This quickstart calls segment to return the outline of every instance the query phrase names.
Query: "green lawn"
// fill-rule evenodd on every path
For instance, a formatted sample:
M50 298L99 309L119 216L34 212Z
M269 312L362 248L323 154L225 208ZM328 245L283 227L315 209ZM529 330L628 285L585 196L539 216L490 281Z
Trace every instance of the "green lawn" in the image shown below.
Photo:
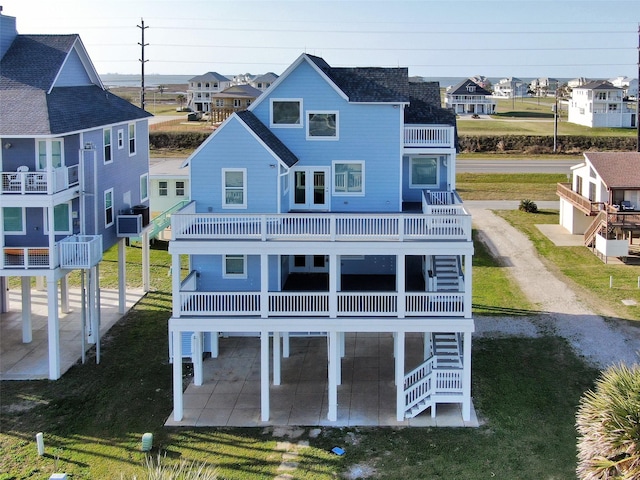
M533 199L537 201L552 200L559 200L556 194L557 182L567 182L567 176L563 174L492 174L458 173L456 177L456 189L463 200L512 200Z

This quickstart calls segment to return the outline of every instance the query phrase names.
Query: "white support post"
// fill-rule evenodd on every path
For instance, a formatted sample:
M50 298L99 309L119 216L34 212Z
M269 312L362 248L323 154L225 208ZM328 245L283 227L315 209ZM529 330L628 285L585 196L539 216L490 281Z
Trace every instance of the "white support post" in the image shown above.
M269 314L269 306L268 301L269 295L268 288L269 284L268 282L269 278L268 271L268 254L261 254L260 259L261 285L260 304L261 318L268 318Z
M328 335L329 348L328 357L328 420L333 422L337 421L338 392L337 391L340 363L338 343L338 333L335 331L330 331Z
M273 332L273 385L281 385L281 351L280 332Z
M123 238L118 241L118 284L119 302L118 313L124 314L126 310L126 250L125 239Z
M199 386L203 385L203 332L194 332L192 335L192 355L194 374L194 385Z
M172 332L173 358L173 391L174 421L181 421L183 418L183 414L184 406L183 401L182 378L183 373L182 368L182 332L175 330Z
M472 263L473 255L465 255L464 260L464 314L465 318L472 318L472 283L473 279L472 272Z
M406 272L405 255L403 254L396 254L396 280L397 302L397 308L398 318L404 318L406 314L406 277L405 270ZM400 221L403 224L402 218Z
M396 353L395 364L396 401L396 411L397 421L402 422L404 419L405 402L404 397L404 374L405 352L405 334L403 331L395 332L395 349Z
M289 332L284 332L282 333L283 345L283 358L289 358L290 354Z
M96 314L94 302L95 302L94 289L93 285L94 281L94 271L93 266L87 270L87 279L86 283L87 297L87 323L89 328L88 341L89 344L95 344L96 333L94 330L94 318Z
M261 353L260 357L261 363L261 420L265 422L269 420L270 414L269 381L269 331L262 330L261 333Z
M60 349L60 339L58 309L57 282L52 278L48 278L47 285L48 313L48 338L49 380L56 380L60 378L61 374Z
M36 276L35 279L35 286L36 290L40 291L44 291L46 290L45 283L45 277L43 276Z
M101 294L99 281L100 277L99 271L100 265L98 262L93 268L95 272L95 278L94 282L95 290L95 320L97 340L96 345L96 363L99 364L101 357Z
M329 314L330 318L336 318L338 310L337 294L338 276L338 256L332 252L329 256Z
M23 343L32 343L32 326L31 303L31 277L21 277L22 311L22 339Z
M210 332L210 343L211 357L216 359L219 355L219 332L215 331L217 332Z
M179 254L172 254L172 265L171 269L172 279L172 293L173 291L172 300L172 317L180 317L180 313L181 309L180 302L181 267L180 256Z
M70 313L69 300L68 277L68 275L64 275L60 280L60 285L61 307L61 311L64 313Z
M150 242L148 230L142 233L142 276L143 288L144 292L150 292L150 247L149 242Z
M471 413L471 346L472 336L471 332L465 332L463 339L463 393L462 416L464 421L470 421Z
M431 356L432 344L432 332L424 332L423 345L424 350L423 353L423 360L425 361Z

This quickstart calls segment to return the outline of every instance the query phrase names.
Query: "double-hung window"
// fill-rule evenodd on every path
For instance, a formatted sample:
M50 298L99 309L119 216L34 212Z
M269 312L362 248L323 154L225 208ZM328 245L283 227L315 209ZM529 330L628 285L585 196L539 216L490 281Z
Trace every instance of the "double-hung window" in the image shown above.
M247 173L246 169L222 169L222 208L246 208L247 204L246 179Z
M135 123L132 123L128 125L128 136L129 150L129 154L130 156L135 155L136 151L136 127Z
M3 215L3 222L4 234L9 235L21 235L25 234L25 209L21 207L3 207L2 213Z
M347 195L364 195L364 161L333 161L333 193L338 196Z
M247 278L247 272L246 268L247 258L245 255L225 255L223 261L223 278Z
M113 188L105 191L104 194L104 214L105 228L112 226L114 222L114 213L113 198L114 192Z
M271 127L302 127L302 99L271 99Z
M436 187L438 184L438 157L412 157L410 163L410 188L419 188Z
M168 196L168 182L166 181L159 181L158 186L158 195L161 196Z
M175 195L178 196L184 196L185 194L185 182L183 181L176 181L175 186Z
M339 140L338 117L338 112L332 111L307 111L307 125L306 138L309 140Z

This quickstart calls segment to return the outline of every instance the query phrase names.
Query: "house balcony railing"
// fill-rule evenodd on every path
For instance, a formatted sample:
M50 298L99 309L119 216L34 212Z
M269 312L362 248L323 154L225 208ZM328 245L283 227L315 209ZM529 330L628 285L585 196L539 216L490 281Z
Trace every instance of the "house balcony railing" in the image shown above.
M470 241L472 228L471 215L464 213L432 215L415 214L239 214L195 213L195 203L193 202L178 213L171 216L172 240L231 240L236 239L262 241L280 240L301 241L428 241L447 240Z
M26 171L1 172L1 194L53 194L70 188L79 184L79 174L78 165L74 165L67 167L59 167L50 172L44 171L38 171L34 172Z
M467 304L464 292L409 292L402 294L395 292L336 292L334 303L329 292L268 292L264 295L260 292L217 292L191 291L187 285L185 290L181 289L179 295L179 312L175 312L179 316L210 316L214 317L243 316L263 317L318 316L331 318L367 316L400 318L433 316L469 318L471 314L471 306Z
M558 183L556 193L558 196L567 200L586 214L591 215L597 215L599 211L604 208L604 202L594 202L571 189L572 185L569 183Z
M422 193L422 213L429 215L447 215L468 214L464 208L463 202L459 195L456 191L436 191L424 190Z
M6 246L2 248L1 264L0 268L7 269L54 269L58 267L67 269L88 268L96 265L102 258L102 239L101 235L89 236L72 235L54 244L53 248L46 246L39 247Z
M455 134L454 127L446 125L405 125L404 130L404 147L455 147Z

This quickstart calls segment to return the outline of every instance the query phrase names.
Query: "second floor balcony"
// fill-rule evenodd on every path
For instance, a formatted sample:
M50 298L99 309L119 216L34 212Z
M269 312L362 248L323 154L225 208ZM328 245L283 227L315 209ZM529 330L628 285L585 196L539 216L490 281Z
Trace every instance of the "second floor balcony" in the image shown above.
M0 258L0 269L54 269L59 267L66 269L91 268L99 263L102 258L103 251L102 244L102 235L74 235L65 238L51 246L6 246L2 248L2 254Z
M54 194L78 185L79 183L79 172L78 165L66 167L60 167L50 171L29 171L27 167L19 167L17 171L0 173L1 182L0 186L2 194Z
M454 127L447 125L431 125L407 124L404 128L404 147L426 147L449 148L455 148L455 131Z

